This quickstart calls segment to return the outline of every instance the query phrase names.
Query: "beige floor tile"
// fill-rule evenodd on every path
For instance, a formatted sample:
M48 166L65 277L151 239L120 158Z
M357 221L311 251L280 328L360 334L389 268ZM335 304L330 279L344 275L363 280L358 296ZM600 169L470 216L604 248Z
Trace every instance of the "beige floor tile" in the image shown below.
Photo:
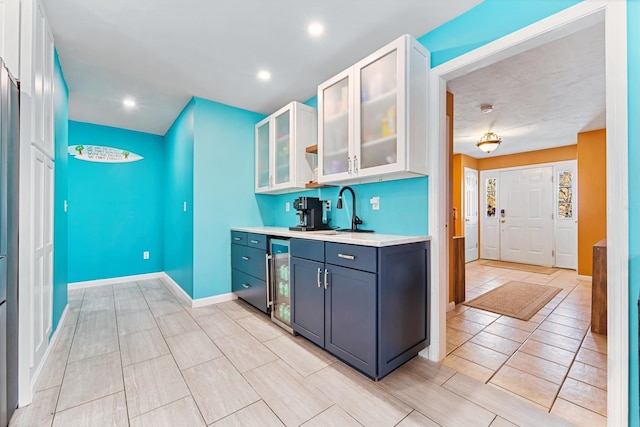
M576 356L576 360L595 367L603 369L607 369L607 355L602 353L597 352L583 347L579 351Z
M606 370L591 366L578 361L574 361L573 365L572 365L568 375L571 378L604 390L607 391L607 372Z
M448 355L453 352L457 347L458 349L458 345L454 344L452 344L449 342L447 342L446 345L446 354Z
M167 355L128 366L123 369L126 395L129 417L132 418L158 408L169 403L189 395L189 391L180 372L171 355Z
M457 316L446 322L447 326L454 329L470 334L474 335L486 327L486 326L469 320L464 319L458 316Z
M508 326L528 332L531 332L538 327L538 323L517 319L506 316L502 316L496 320L496 324L497 323Z
M302 425L305 427L359 427L362 425L359 423L346 412L338 406L334 405Z
M234 300L216 304L216 306L227 314L231 318L235 320L255 313L252 309L251 309L244 303L239 300Z
M212 315L213 314L222 313L224 312L215 305L209 305L201 307L195 308L191 308L191 306L183 304L188 314L195 318Z
M200 330L181 334L166 338L166 342L169 347L174 358L179 368L183 370L216 358L222 356L222 352L217 348L204 332Z
M519 351L521 351L553 362L564 366L569 367L573 361L575 354L573 353L548 344L532 340L527 340L522 346Z
M52 422L56 408L56 404L58 400L60 389L59 387L54 387L34 394L32 403L16 410L9 423L9 427L23 427L50 426Z
M192 397L190 396L168 404L139 416L131 419L130 427L149 427L170 426L175 427L179 426L190 427L205 427L206 425Z
M88 332L76 333L73 339L73 343L69 355L68 361L72 362L96 356L113 352L119 350L118 341L118 337L116 329L110 328L105 329L101 329Z
M602 427L607 427L607 419L601 415L560 398L557 398L553 407L551 413L563 418L577 426Z
M454 351L452 354L457 356L463 358L490 369L496 370L505 363L508 358L508 356L477 344L473 342L467 342Z
M209 337L213 340L235 334L245 331L242 327L223 312L218 311L213 314L197 317L196 316L196 321Z
M234 366L242 373L257 367L278 359L278 357L266 347L247 332L243 330L242 332L229 336L213 340L216 345L225 355Z
M453 369L436 362L431 361L420 356L416 356L397 369L403 370L439 385L441 385L454 375L457 371Z
M202 329L185 310L182 311L155 318L157 323L164 337L169 337L187 332L198 331Z
M496 417L492 423L491 423L490 427L518 427L517 425L506 420L500 417Z
M362 425L394 426L409 414L412 409L379 387L373 382L357 373L351 368L341 363L336 363L317 372L306 379L305 384L312 384Z
M67 365L61 389L58 404L56 410L61 411L109 395L116 393L124 389L121 363L119 351L107 354L98 356L69 363Z
M144 311L141 311L129 313L117 316L118 330L119 335L124 335L158 327L149 309Z
M80 311L76 330L75 334L83 334L92 331L112 328L116 328L116 318L115 309L110 310L93 311L85 312L81 312Z
M284 427L282 423L265 403L261 400L260 400L212 424L211 427Z
M458 317L463 319L472 321L486 326L494 322L497 318L497 317L484 313L488 313L490 312L485 312L478 310L471 310L471 309L459 314Z
M425 416L419 412L414 410L404 419L396 427L439 427L439 425Z
M568 367L522 352L517 352L505 363L509 366L559 385L563 382L567 374Z
M536 341L542 342L571 352L576 352L580 346L580 341L560 335L551 332L538 329L531 334L530 339Z
M597 413L603 416L607 416L607 392L599 388L568 378L563 384L558 397Z
M444 388L405 371L396 370L381 380L379 384L390 393L423 414L428 414L429 418L441 425L478 426L487 426L495 419L495 414L468 400Z
M537 403L545 408L550 409L560 386L551 382L545 380L513 368L509 366L504 366L494 375L490 382L532 401Z
M590 324L590 320L582 320L571 317L568 317L554 312L546 318L551 322L556 323L578 329L583 330L587 330Z
M605 335L598 334L588 331L585 337L583 342L582 347L601 353L606 354L608 353L607 348L607 336Z
M184 309L180 303L172 296L171 299L158 300L154 301L148 301L149 307L154 317L158 317L170 314L184 311Z
M541 323L539 327L541 330L545 330L551 332L571 338L579 340L582 340L586 331L584 330L578 329L571 327L548 321L544 321L546 322Z
M142 289L143 294L148 303L159 301L168 300L166 301L172 300L176 300L172 292L163 285L154 288Z
M261 342L264 342L276 338L285 334L286 332L271 321L268 316L253 315L239 318L236 322Z
M471 342L501 353L509 356L513 354L521 344L521 343L514 341L483 331L482 331L471 339Z
M446 331L446 338L447 342L456 345L454 346L459 346L473 337L473 334L466 333L453 328L447 326Z
M160 331L158 328L153 328L126 335L120 336L120 349L123 366L127 366L144 361L165 355L170 352Z
M263 343L264 345L302 376L306 377L324 368L333 363L335 359L329 357L328 353L322 352L312 351L300 345L300 340L287 336L281 336L277 338Z
M511 396L515 399L519 400L534 408L539 410L545 413L549 413L549 409L535 402L528 399L509 390L503 388L494 383L490 382L486 385L488 385L498 390L507 395Z
M56 413L53 422L53 427L100 427L104 426L125 427L129 426L124 392L119 392L114 394Z
M509 326L503 324L495 323L495 322L484 329L484 332L488 332L514 341L520 342L524 342L530 334L529 332Z
M490 369L454 355L450 354L440 362L444 365L479 381L484 382L488 381L494 373L494 370Z
M333 405L331 400L313 386L303 384L303 378L282 361L278 360L256 368L244 374L246 379L285 425L299 425L309 420Z
M131 313L139 311L144 311L149 309L147 302L142 295L138 297L128 298L115 298L115 309L117 314L120 315Z
M546 410L540 409L531 402L524 399L491 384L485 384L461 374L457 374L444 384L445 388L483 407L509 422L522 426L542 426L549 427L553 426L566 425L562 420L554 416L549 415Z
M185 370L183 372L184 377L199 408L207 424L210 424L227 416L261 399L247 382L225 357L221 357Z

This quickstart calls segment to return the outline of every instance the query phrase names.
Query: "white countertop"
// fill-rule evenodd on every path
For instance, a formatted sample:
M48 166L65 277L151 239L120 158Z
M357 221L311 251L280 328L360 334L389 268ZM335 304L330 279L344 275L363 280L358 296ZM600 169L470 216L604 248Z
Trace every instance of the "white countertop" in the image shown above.
M396 235L376 233L365 233L337 232L333 230L311 231L294 231L290 230L286 227L231 227L231 230L245 232L292 238L299 238L324 241L377 247L381 247L426 241L431 240L431 236L424 235L420 236Z

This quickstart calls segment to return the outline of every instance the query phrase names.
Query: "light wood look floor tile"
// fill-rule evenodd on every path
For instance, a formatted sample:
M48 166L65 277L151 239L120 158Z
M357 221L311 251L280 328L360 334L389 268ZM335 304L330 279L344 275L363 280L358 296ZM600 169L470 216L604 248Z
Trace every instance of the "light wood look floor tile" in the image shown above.
M58 336L57 341L52 351L53 353L58 352L62 352L68 355L70 351L73 341L76 327L75 323L71 324L66 321L64 325L59 325Z
M494 322L497 318L497 317L486 314L479 310L468 310L461 313L457 316L463 319L472 321L486 326Z
M169 301L174 300L175 302L175 298L172 293L172 292L163 285L153 288L146 289L142 289L143 294L148 303L159 301Z
M607 372L606 370L591 366L575 360L569 372L568 376L574 379L601 389L607 391Z
M599 388L568 378L563 384L558 397L588 409L603 416L607 416L607 392Z
M73 339L73 343L69 355L68 361L72 362L100 355L119 351L117 330L111 328L107 328L76 334Z
M568 367L522 352L517 352L507 361L506 365L546 380L559 385L563 382L567 374Z
M264 342L276 338L285 334L286 332L271 321L267 317L263 319L255 315L238 318L236 322L257 339L261 342Z
M574 328L556 323L551 322L547 320L539 325L540 330L545 330L551 332L571 338L578 340L582 340L585 334L586 330Z
M532 340L527 340L522 346L519 351L521 351L553 362L564 366L569 367L573 361L575 355L571 352L559 348L548 344Z
M114 310L115 308L113 295L96 298L85 298L81 307L81 312L101 311L106 310Z
M174 358L179 368L183 370L216 358L222 356L222 353L214 344L202 330L189 332L166 338L166 342L169 347Z
M128 298L129 299L121 298L115 298L115 306L116 314L121 315L149 309L147 302L142 295L140 297Z
M9 427L21 427L50 426L54 417L54 413L56 409L56 404L58 400L60 389L59 386L35 393L31 405L16 409L9 423Z
M460 374L456 374L450 380L445 383L443 387L479 405L496 414L505 420L517 425L526 426L563 426L568 424L564 421L555 417L551 417L546 411L536 408L523 400L506 393L498 388L481 382Z
M475 335L466 333L453 328L447 326L446 336L447 342L452 344L458 346L462 344L470 339Z
M551 413L563 418L577 426L602 427L607 427L607 418L601 415L577 405L560 398L557 398L551 411Z
M422 414L415 410L404 419L396 427L439 427L439 425Z
M165 355L170 352L160 331L157 327L126 335L120 336L120 349L123 366L127 366L144 361Z
M592 366L604 369L608 368L607 367L607 355L602 353L597 352L583 347L579 351L576 356L576 360Z
M508 326L528 332L531 332L538 327L539 324L535 322L525 321L505 316L503 316L496 320L496 324L497 323Z
M135 282L133 282L133 285L124 287L121 285L114 287L113 293L116 304L120 300L136 299L140 298L144 298L142 292Z
M217 304L217 307L223 311L231 318L235 320L244 317L248 316L254 313L254 311L246 305L239 300L235 300L229 301L223 303Z
M106 310L85 312L81 312L80 311L76 330L75 334L83 334L92 331L111 328L116 329L116 318L115 309L111 310Z
M506 420L500 417L496 417L496 419L491 423L490 427L518 427L517 425Z
M526 331L502 324L496 322L486 327L483 331L496 335L515 341L522 343L529 337L530 333Z
M505 363L508 358L508 356L477 344L473 342L467 342L454 351L452 354L493 370L497 369Z
M119 352L111 353L77 361L68 363L64 377L56 410L61 411L124 390L121 361Z
M197 317L196 320L199 325L212 340L243 332L244 330L240 325L230 318L224 312L218 311L213 314Z
M452 328L466 333L474 335L484 329L485 325L480 324L469 320L464 319L458 316L456 316L447 322L447 325Z
M44 365L35 387L36 392L52 388L61 386L65 372L68 355L63 352L52 352L47 359Z
M151 427L168 426L175 427L179 426L190 427L205 427L206 425L192 397L189 396L168 404L139 416L131 419L130 427Z
M149 307L154 317L158 317L170 314L184 311L183 307L175 298L171 297L171 299L151 301L148 302Z
M582 330L587 330L590 324L590 320L582 320L558 314L558 313L554 312L546 318L550 322L556 323L574 328Z
M607 336L599 334L593 333L590 331L588 331L585 337L583 342L582 347L586 348L590 350L605 354L607 354Z
M381 380L379 384L393 395L424 414L428 414L429 418L441 425L446 426L456 425L461 426L489 426L495 417L495 414L468 400L442 387L432 383L410 373L400 370L396 370Z
M188 332L198 331L202 329L184 309L182 311L165 315L156 318L156 321L164 337L169 337Z
M264 402L261 400L256 402L212 424L211 427L283 427L284 425Z
M330 358L325 356L326 353L314 352L300 345L299 341L289 336L281 336L277 338L263 343L264 345L302 376L306 377L324 368L333 363L335 359Z
M554 346L574 353L579 349L580 345L580 341L550 332L538 329L531 334L530 339Z
M155 328L157 325L149 309L125 314L117 316L118 330L120 336L141 331L143 330Z
M428 360L419 356L416 356L397 369L403 370L418 376L424 379L432 382L438 385L441 385L454 375L456 374L456 370L443 365L439 363Z
M126 395L129 417L132 418L158 408L169 403L189 395L189 391L171 355L166 355L123 368Z
M110 285L104 285L86 288L85 287L84 295L87 300L95 300L106 297L112 297L114 293L113 290L113 285L109 284Z
M363 425L359 423L346 412L338 406L334 405L313 418L309 421L303 424L304 427L360 427Z
M496 371L477 364L466 359L461 358L450 353L441 363L444 365L477 380L484 382L488 381L494 373Z
M266 347L247 332L243 330L242 332L229 336L213 340L216 345L225 355L234 366L241 372L245 372L257 367L278 359L278 357Z
M129 426L124 392L119 392L114 394L56 413L53 422L53 427L100 427L104 426L125 427Z
M210 424L227 416L259 400L259 396L226 358L221 357L185 370L183 372L184 377L199 408L207 424Z
M189 315L190 315L194 318L197 318L210 315L220 313L224 312L216 306L218 305L210 305L196 308L192 308L188 305L183 304L183 306Z
M490 382L499 386L527 399L539 404L548 410L552 405L560 386L522 371L504 365L493 377Z
M314 386L335 402L338 406L347 412L352 417L363 425L394 426L409 414L412 409L387 392L381 389L368 379L356 373L352 369L341 363L336 363L310 376L305 382Z
M482 346L501 353L509 356L513 354L522 343L514 341L483 331L476 335L470 340L471 342Z
M285 425L299 425L309 420L333 405L331 400L314 387L303 385L301 376L292 371L290 367L281 361L275 361L247 372L243 375L251 385Z

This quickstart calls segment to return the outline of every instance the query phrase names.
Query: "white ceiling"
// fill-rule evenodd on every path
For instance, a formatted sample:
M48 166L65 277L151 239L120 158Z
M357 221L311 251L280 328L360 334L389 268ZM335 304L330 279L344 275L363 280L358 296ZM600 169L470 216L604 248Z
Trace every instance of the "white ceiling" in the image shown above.
M178 2L163 0L43 0L53 31L56 45L69 91L69 119L163 135L193 95L268 115L293 100L304 101L316 95L317 85L404 33L419 37L478 4L482 0L458 0L446 3L439 0L348 0L305 1L301 0L183 0ZM326 25L325 37L311 40L305 29L313 19ZM125 96L134 96L139 106L126 112L120 103ZM257 71L264 68L272 73L272 80L266 83L256 80Z
M573 144L577 143L577 133L605 127L605 60L604 23L600 23L449 81L448 88L454 95L454 152L466 154L478 158L511 154ZM477 140L488 130L496 132L502 139L501 145L491 154L485 154L476 147ZM486 103L494 105L494 112L483 114L480 110L480 105Z

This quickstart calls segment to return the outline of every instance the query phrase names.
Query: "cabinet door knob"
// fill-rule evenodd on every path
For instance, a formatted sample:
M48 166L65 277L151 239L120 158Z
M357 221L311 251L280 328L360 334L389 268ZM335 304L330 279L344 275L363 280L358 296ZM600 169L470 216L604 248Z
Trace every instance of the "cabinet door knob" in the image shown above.
M327 290L328 288L328 269L325 269L324 272L324 289Z
M317 271L317 287L320 288L321 288L321 277L320 279L321 273L321 268L318 268Z
M243 240L239 237L234 237L235 242L236 241L238 241Z
M246 261L250 260L250 257L246 256L242 256L242 259Z
M257 240L251 240L250 242L254 244L258 244L260 242Z
M340 258L350 260L355 260L355 256L354 255L350 255L344 254L339 253L338 256Z
M249 289L251 286L249 284L243 283L242 285L245 289Z

